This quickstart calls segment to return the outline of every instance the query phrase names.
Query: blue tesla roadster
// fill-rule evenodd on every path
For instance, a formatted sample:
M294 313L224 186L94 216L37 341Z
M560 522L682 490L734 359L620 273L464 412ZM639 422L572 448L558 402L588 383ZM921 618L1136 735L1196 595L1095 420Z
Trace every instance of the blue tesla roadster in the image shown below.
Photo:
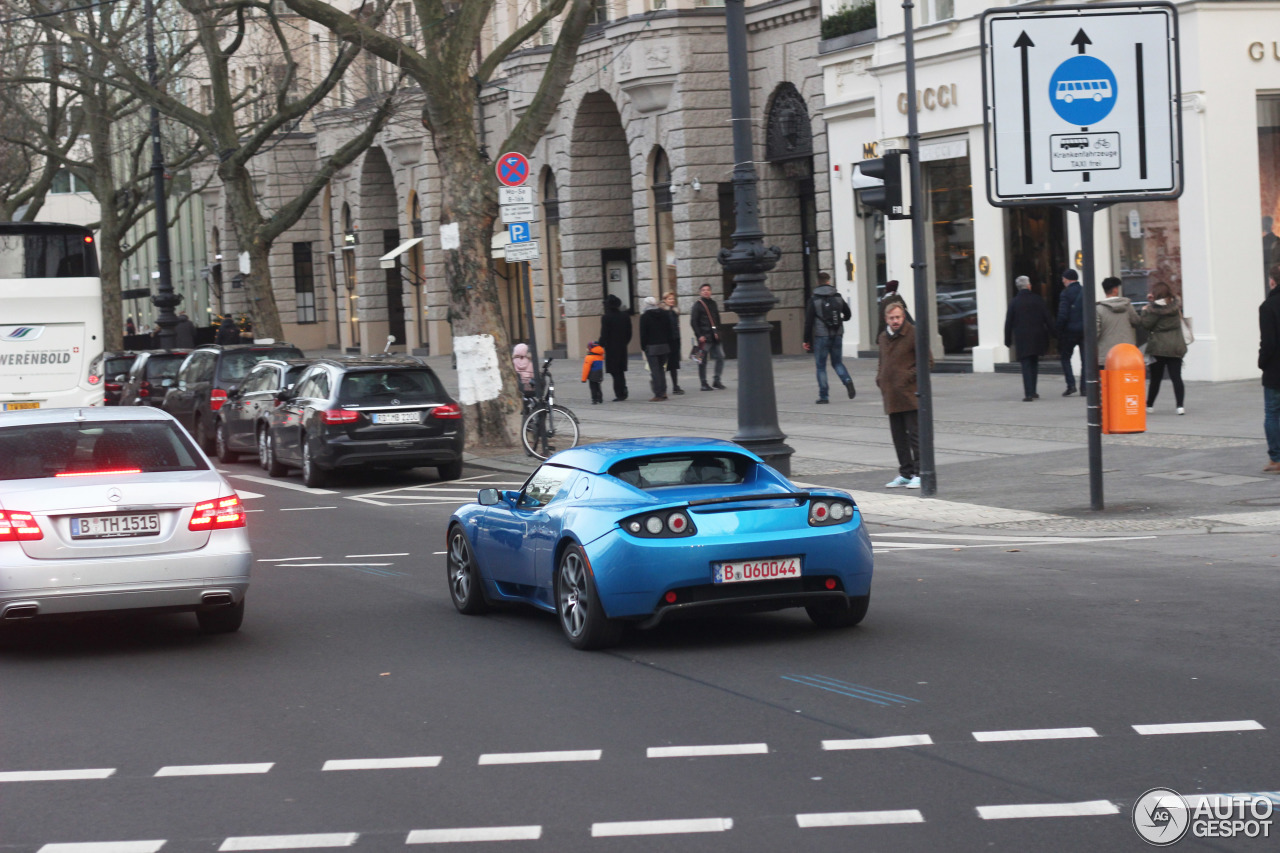
M625 622L647 627L687 614L804 607L817 626L829 628L857 625L867 613L872 575L872 547L859 509L849 494L831 489L801 489L739 445L720 440L668 437L622 440L575 447L551 456L517 491L480 490L477 503L465 505L451 516L447 534L447 573L452 601L462 614L479 614L499 602L523 602L556 614L568 641L578 649L602 648L619 641Z

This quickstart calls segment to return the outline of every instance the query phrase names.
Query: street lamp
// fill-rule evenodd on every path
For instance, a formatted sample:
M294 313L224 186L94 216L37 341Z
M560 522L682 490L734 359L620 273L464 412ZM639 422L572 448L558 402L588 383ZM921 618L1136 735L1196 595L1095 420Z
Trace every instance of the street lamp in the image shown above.
M176 345L175 327L179 321L173 309L182 301L182 297L174 292L171 275L165 172L160 131L160 115L158 107L153 103L150 112L150 129L153 157L151 170L154 194L154 217L156 224L157 261L159 280L157 292L150 299L158 310L156 321L160 328L158 344L160 348L171 349ZM146 60L149 83L154 88L158 88L158 66L155 47L153 0L145 0L144 8L146 43Z
M726 0L725 11L731 98L731 116L734 162L733 175L735 226L733 247L719 250L718 261L724 269L734 275L734 291L724 305L740 317L736 327L739 375L738 390L738 431L733 440L750 450L784 474L789 474L792 448L785 443L786 436L778 425L768 315L777 300L765 283L766 273L776 265L782 251L776 246L765 247L759 224L757 182L753 161L752 133L744 0Z

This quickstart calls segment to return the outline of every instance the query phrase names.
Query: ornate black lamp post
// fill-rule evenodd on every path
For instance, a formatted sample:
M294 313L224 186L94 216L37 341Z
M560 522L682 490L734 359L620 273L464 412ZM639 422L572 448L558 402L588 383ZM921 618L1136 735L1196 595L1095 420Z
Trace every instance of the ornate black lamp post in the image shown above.
M158 108L153 105L150 111L150 129L153 157L151 170L155 197L154 204L154 219L156 226L157 265L159 274L158 290L150 299L159 311L156 321L160 327L159 348L171 348L175 347L175 327L179 321L174 309L182 302L182 296L174 292L171 275L165 171L160 130L160 116ZM155 13L152 0L146 0L144 9L146 32L146 59L149 83L153 87L158 87L158 66L155 48L154 25Z
M778 302L765 283L766 273L775 266L782 251L777 247L765 247L759 225L757 183L753 160L752 133L744 0L725 0L734 160L733 180L735 217L734 246L720 251L717 259L724 269L734 275L735 288L725 307L739 315L735 326L738 348L738 431L733 440L752 451L783 473L789 475L792 450L778 424L767 313Z

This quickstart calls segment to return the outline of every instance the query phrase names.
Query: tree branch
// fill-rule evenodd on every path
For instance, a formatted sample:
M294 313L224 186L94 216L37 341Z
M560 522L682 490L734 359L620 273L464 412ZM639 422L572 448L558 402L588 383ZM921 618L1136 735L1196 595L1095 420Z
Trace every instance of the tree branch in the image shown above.
M531 19L512 33L485 58L476 73L476 79L482 85L488 82L494 72L505 59L531 36L556 17L566 6L569 0L554 0L545 7L536 12Z

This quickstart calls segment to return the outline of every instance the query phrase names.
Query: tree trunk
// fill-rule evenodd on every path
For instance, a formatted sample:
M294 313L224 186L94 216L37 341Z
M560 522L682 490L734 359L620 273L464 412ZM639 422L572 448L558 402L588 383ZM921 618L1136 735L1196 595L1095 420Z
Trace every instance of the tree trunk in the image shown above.
M104 350L123 350L123 309L121 297L121 276L122 254L120 250L120 238L118 234L109 234L105 220L99 232L98 247L102 290L102 310L104 326Z
M273 242L261 236L264 224L254 196L252 177L245 167L229 162L218 169L224 186L231 222L237 238L237 251L249 253L250 269L243 283L245 294L249 301L249 312L255 336L283 339L283 327L274 297L269 262Z

